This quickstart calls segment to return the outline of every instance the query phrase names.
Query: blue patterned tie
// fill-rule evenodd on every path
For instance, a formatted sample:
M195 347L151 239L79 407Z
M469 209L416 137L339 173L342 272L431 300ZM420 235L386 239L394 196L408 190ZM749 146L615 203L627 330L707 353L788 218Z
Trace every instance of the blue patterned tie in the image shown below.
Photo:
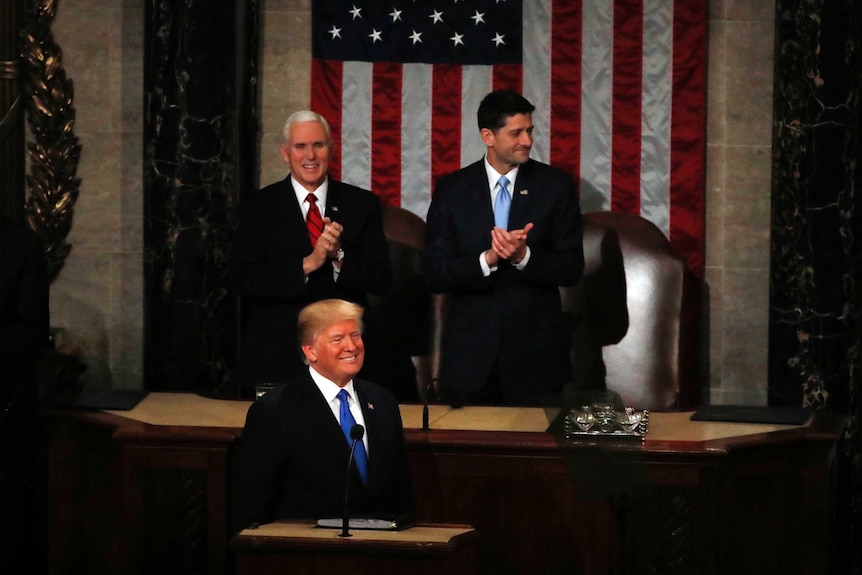
M510 193L507 188L509 181L506 176L501 176L498 181L499 187L494 207L495 226L504 229L508 229L508 220L511 201Z
M340 423L344 434L347 440L349 445L352 445L351 431L356 422L349 408L349 395L346 390L341 389L337 396L340 402ZM361 476L363 483L367 483L367 456L362 439L357 441L357 443L354 454L354 460Z

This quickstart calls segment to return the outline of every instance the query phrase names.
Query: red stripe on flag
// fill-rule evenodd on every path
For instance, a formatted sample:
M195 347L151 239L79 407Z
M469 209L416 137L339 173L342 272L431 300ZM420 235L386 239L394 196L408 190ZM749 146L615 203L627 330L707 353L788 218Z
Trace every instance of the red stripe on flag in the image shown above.
M578 182L580 165L581 89L581 45L582 11L581 0L570 2L554 2L552 16L551 53L551 70L550 149L550 163L568 171Z
M439 64L433 66L432 80L431 127L431 189L433 190L439 177L443 176L460 168L460 150L462 83L461 67L457 65Z
M373 68L372 90L371 157L371 188L380 198L383 203L400 207L401 179L401 109L402 65L395 63L374 63Z
M342 119L342 89L343 63L339 61L328 61L312 58L311 85L315 87L311 92L311 109L324 117L330 123L332 142L340 142ZM341 167L339 152L340 146L335 146L329 166L329 175L335 179L340 179Z
M706 31L707 4L696 0L677 0L674 9L673 36L673 61L670 170L670 243L686 258L690 270L699 278L703 278L704 213L705 111Z
M626 0L622 5L617 1L614 11L612 113L611 188L611 204L614 211L640 214L640 187L642 91L643 41L643 5L641 0Z
M493 67L492 90L508 89L522 92L522 80L523 74L522 65L518 64L498 64Z

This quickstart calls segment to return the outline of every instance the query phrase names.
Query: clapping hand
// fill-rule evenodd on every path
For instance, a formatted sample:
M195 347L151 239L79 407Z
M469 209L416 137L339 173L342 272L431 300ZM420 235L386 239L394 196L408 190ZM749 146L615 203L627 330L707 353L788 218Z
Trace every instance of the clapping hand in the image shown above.
M491 231L491 249L486 252L486 261L490 266L494 266L503 260L507 260L514 264L518 264L524 257L526 253L526 243L529 231L533 228L533 223L528 223L523 229L511 230L506 230L495 226Z

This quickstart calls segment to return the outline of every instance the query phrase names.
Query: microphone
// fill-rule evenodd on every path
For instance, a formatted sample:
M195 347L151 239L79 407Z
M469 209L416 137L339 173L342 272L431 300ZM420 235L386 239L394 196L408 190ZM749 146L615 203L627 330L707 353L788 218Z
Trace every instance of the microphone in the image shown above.
M350 537L349 528L349 500L350 472L354 457L354 453L356 448L357 442L361 440L364 435L364 427L359 424L354 424L350 431L350 437L352 440L347 467L344 495L344 506L342 526L342 531L339 537Z

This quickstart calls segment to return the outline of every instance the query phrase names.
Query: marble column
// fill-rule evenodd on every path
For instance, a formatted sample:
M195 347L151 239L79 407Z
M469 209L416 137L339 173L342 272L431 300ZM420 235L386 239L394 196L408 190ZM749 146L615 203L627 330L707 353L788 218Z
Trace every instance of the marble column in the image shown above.
M221 397L235 396L231 372L238 352L238 302L228 280L232 233L235 227L235 208L242 193L256 187L258 112L257 99L258 20L259 6L257 0L216 0L208 3L191 0L148 0L146 5L145 58L144 246L145 272L145 387L152 390L191 391Z

